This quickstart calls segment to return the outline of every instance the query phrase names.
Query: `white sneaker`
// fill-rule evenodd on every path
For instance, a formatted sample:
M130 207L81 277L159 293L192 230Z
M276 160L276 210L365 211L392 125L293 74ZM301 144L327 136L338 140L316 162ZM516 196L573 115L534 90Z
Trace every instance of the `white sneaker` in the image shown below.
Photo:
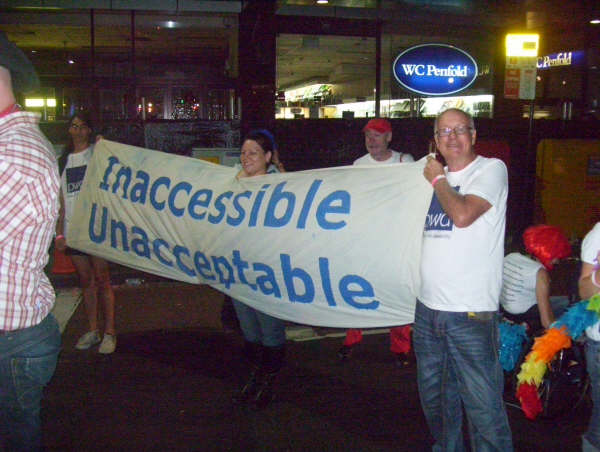
M116 340L116 335L110 334L105 333L99 348L99 353L104 354L110 354L114 352L116 347L117 339Z
M95 331L90 331L81 336L74 347L79 350L86 350L100 342L100 336L98 330L93 330Z

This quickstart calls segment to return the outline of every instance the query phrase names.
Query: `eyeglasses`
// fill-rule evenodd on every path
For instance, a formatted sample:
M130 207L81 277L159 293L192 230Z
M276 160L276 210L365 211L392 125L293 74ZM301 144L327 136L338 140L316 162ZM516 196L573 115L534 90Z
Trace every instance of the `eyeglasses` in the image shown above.
M473 127L461 125L453 128L447 128L449 127L438 129L435 133L436 135L440 137L447 137L453 132L454 132L456 136L463 135L469 133L472 129L473 131Z
M82 128L87 128L89 127L85 124L74 124L74 123L70 125L70 129L71 128L75 130L84 129Z

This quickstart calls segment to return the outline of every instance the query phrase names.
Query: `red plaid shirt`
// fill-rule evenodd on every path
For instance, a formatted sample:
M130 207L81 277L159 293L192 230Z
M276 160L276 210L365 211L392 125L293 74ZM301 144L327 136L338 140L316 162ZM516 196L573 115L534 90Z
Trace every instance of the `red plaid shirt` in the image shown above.
M38 128L39 115L18 111L0 117L0 330L15 330L37 325L47 316L56 301L54 291L43 270L48 260L48 250L52 240L59 207L59 178L55 154L52 146Z

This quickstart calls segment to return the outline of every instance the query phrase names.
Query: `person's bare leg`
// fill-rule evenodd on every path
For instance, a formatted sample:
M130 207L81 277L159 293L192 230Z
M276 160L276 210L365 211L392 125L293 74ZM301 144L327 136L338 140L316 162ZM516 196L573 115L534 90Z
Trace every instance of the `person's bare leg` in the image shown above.
M80 280L80 286L82 290L83 299L90 331L94 331L98 329L97 291L97 286L95 282L94 274L90 258L89 256L71 255L72 261L75 267Z
M101 299L104 312L104 333L107 334L115 335L116 331L115 326L115 301L114 292L111 285L108 262L102 258L96 257L92 257L92 263L94 268L95 278L97 283L99 295Z

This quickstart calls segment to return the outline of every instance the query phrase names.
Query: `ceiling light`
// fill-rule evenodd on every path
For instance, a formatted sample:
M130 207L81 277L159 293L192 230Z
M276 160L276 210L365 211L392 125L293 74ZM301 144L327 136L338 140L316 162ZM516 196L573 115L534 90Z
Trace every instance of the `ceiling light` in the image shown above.
M600 24L600 19L594 19L590 20L590 23L593 24Z
M319 4L327 4L329 3L328 0L317 0L316 3Z
M68 61L69 64L73 64L76 62L74 60L70 59Z
M28 107L43 107L44 105L44 99L42 98L26 98L25 101L25 106Z

